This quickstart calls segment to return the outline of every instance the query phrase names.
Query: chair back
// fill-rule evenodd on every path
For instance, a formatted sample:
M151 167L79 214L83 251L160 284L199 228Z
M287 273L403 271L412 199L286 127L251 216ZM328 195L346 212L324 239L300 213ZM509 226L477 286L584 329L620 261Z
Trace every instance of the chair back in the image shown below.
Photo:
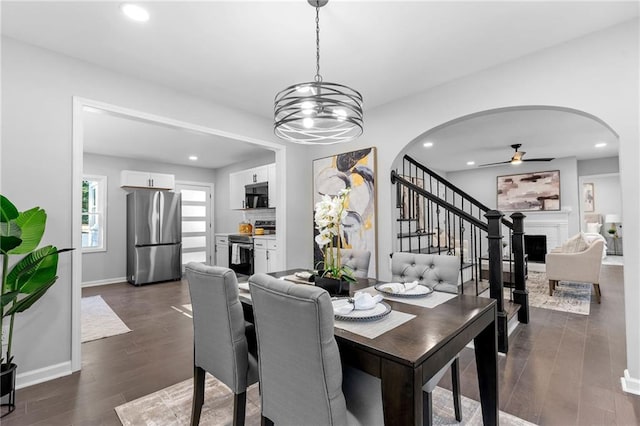
M246 391L249 359L243 311L238 295L237 275L229 268L208 266L193 262L186 265L186 276L188 281L192 305L194 334L194 364L210 373L230 388L235 394Z
M371 252L366 250L346 249L340 249L341 260L341 264L347 266L352 270L355 277L363 278L367 278L368 275ZM333 249L334 253L338 249Z
M342 369L338 347L334 337L334 315L330 296L325 290L312 286L295 284L263 274L254 274L249 280L258 344L262 415L278 425L344 425L347 421L346 403L342 390Z
M434 290L439 291L457 294L459 286L458 283L460 272L460 260L457 256L429 254L418 254L403 252L397 252L392 255L391 269L393 282L412 282L417 280L422 284Z

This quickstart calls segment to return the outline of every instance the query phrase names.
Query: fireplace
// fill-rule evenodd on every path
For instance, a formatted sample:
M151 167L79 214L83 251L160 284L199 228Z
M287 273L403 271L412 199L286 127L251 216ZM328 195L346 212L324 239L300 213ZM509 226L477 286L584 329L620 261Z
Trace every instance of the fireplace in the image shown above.
M528 261L530 262L545 263L545 256L547 252L547 239L546 235L524 235L524 239L525 253L528 254Z

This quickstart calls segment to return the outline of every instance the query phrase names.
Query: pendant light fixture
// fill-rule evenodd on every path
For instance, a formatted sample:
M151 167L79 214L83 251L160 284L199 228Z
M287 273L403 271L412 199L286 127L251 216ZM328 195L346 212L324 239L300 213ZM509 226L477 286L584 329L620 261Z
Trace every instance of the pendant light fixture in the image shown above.
M324 82L320 73L320 46L319 9L327 4L328 0L307 0L309 4L316 8L316 73L314 81L296 84L288 87L278 93L275 98L274 109L274 132L280 138L297 143L306 144L329 144L347 142L355 139L363 133L363 124L362 95L357 91L347 86L335 83Z

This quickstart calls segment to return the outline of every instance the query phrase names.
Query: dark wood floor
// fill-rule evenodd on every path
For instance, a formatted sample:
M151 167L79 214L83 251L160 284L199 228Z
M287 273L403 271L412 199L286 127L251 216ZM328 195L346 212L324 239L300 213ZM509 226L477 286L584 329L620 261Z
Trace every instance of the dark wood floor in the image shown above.
M592 303L589 317L532 307L530 324L518 328L511 337L509 354L499 360L501 410L541 425L640 425L640 398L621 392L620 378L626 365L625 330L623 304L622 267L604 265L602 275L602 305ZM174 282L134 288L126 283L83 289L83 296L101 295L133 331L129 333L83 344L83 369L79 373L17 391L17 411L1 421L3 425L120 425L113 407L192 377L192 327L190 319L173 308L190 302L186 282ZM471 398L478 399L478 392L473 351L466 348L461 355L462 393ZM450 388L446 374L441 385Z

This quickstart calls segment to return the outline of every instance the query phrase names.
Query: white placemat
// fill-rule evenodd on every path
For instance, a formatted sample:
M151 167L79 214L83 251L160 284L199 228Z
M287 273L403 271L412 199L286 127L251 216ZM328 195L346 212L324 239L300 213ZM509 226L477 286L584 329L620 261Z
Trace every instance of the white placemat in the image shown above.
M391 311L389 314L380 320L359 322L351 321L341 321L337 320L333 323L335 327L372 339L378 337L386 332L407 322L416 317L416 315L395 311Z
M391 301L409 304L429 308L433 308L457 296L456 294L435 291L424 297L394 297L378 291L373 287L369 287L363 290L373 294L371 295L379 294L383 295L384 299Z

